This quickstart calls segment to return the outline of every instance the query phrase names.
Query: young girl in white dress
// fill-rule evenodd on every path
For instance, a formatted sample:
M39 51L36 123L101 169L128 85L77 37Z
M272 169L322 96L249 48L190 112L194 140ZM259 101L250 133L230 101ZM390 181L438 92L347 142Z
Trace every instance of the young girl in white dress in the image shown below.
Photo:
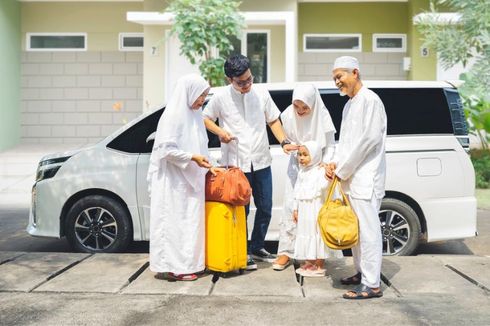
M297 154L300 170L298 174L298 178L294 188L294 204L293 219L297 223L295 249L294 255L295 259L305 261L296 271L299 275L310 277L321 277L326 275L326 271L324 267L324 259L334 257L338 258L342 257L342 252L329 249L323 242L317 223L317 216L324 202L328 185L329 184L324 175L324 169L320 167L322 156L321 150L317 142L313 141L308 141L301 145L298 150Z

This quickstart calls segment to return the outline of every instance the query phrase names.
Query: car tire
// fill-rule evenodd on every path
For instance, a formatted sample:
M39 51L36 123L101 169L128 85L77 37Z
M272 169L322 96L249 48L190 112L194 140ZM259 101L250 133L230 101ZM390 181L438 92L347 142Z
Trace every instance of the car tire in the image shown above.
M392 198L385 198L382 202L379 215L383 240L383 255L392 256L390 255L405 256L412 255L418 246L421 232L421 226L420 221L415 211L407 204L400 200Z
M103 253L120 252L126 249L132 239L132 229L128 212L119 201L109 197L100 195L91 195L79 199L70 209L67 214L64 225L65 234L70 244L75 251L93 253Z

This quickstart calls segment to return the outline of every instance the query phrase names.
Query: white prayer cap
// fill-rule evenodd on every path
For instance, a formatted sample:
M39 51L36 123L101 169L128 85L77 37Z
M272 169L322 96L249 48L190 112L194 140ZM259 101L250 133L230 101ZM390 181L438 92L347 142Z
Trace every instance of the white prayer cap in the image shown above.
M346 69L355 69L360 70L358 61L355 57L349 56L341 56L336 59L333 66L332 71L339 68Z

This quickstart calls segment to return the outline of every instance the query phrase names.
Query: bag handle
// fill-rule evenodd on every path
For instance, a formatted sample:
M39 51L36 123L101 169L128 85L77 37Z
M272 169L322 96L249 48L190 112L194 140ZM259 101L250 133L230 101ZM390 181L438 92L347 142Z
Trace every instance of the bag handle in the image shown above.
M234 140L236 145L236 157L237 167L240 167L239 162L238 145L239 141L237 137L232 137L232 140ZM229 167L229 153L230 151L228 146L230 146L227 143L227 155L226 153L227 160L225 168L228 169Z
M334 191L337 187L337 185L339 189L343 200L346 206L351 206L349 201L343 190L339 179L337 175L334 175L334 177L332 181L328 190L328 194L325 202L327 206L327 208L329 204L333 195Z

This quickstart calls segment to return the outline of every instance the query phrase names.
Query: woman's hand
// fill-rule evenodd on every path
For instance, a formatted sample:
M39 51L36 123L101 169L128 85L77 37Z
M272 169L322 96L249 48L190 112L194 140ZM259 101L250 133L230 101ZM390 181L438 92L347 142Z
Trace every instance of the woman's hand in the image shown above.
M284 153L289 154L293 151L294 151L298 150L299 146L300 145L292 144L285 144L283 147L283 149Z
M211 167L209 170L214 177L215 175L216 177L217 173L225 171L225 168L217 167Z
M298 210L294 210L293 213L293 217L292 215L294 223L297 223L298 221Z
M200 155L194 154L191 159L200 167L206 168L210 168L212 167L208 160L205 156L201 155Z

